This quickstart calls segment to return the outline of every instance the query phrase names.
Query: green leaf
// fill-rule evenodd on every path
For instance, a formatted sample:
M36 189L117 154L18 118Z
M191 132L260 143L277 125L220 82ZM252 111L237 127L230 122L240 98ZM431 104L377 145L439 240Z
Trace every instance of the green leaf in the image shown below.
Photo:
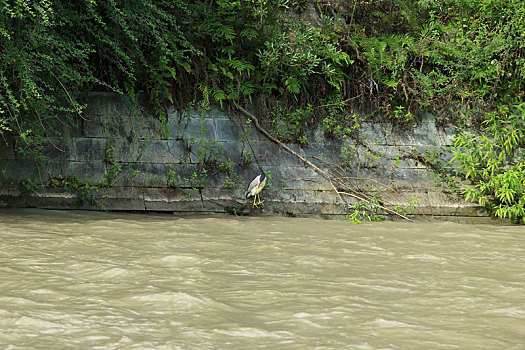
M291 76L286 79L285 84L287 90L294 94L296 94L300 92L300 87L298 79L294 76Z

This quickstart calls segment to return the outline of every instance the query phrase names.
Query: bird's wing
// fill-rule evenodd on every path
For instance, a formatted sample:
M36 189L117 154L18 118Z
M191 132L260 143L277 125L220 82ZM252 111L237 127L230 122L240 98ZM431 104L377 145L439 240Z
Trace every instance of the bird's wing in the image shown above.
M259 176L258 176L254 178L250 184L246 192L246 197L259 183Z

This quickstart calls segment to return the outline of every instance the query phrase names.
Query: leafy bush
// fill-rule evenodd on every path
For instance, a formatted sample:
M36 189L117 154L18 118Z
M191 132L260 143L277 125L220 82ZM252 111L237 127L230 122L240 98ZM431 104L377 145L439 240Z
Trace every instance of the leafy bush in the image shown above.
M353 63L349 55L340 49L339 37L334 30L336 27L344 25L341 18L322 17L322 27L316 27L310 22L291 23L272 35L264 44L264 48L260 50L258 54L261 71L265 73L261 84L267 93L276 88L281 94L285 91L294 94L298 94L302 91L308 91L311 82L310 77L315 76L322 77L331 87L339 91L345 75L342 68Z
M525 4L521 2L494 1L490 0L467 1L459 0L412 2L414 1L392 1L393 9L390 14L380 8L367 17L369 21L380 19L387 23L402 21L397 30L391 29L376 35L369 35L364 28L365 23L356 24L352 39L358 46L359 62L367 66L364 70L371 82L363 81L364 89L376 97L386 113L394 113L394 107L404 105L409 108L404 113L416 111L419 107L432 108L437 112L443 107L455 102L466 105L467 109L485 107L488 111L492 103L516 103L525 96L522 87L525 82L525 43ZM370 3L369 7L378 6Z
M185 11L184 1L135 1L131 4L119 4L109 0L97 1L50 1L44 0L37 2L6 0L0 3L0 43L2 50L0 61L0 135L9 131L19 136L18 145L29 152L38 149L39 144L49 135L62 134L64 124L72 123L75 115L81 114L84 108L80 92L98 89L107 89L119 92L131 92L141 89L148 92L154 104L172 97L168 88L179 70L189 70L188 55L196 51L184 37L175 19L178 12Z
M312 106L308 105L305 109L300 108L293 110L290 108L285 108L280 104L278 104L272 114L272 118L271 122L273 130L273 134L282 141L291 142L298 142L305 145L308 141L304 135L305 128L312 121Z
M477 200L480 205L485 205L496 217L508 218L516 222L524 222L525 212L525 157L519 147L523 147L523 137L525 133L525 104L520 104L510 109L503 107L498 111L488 114L488 119L483 122L485 126L485 133L476 137L467 132L459 133L455 140L455 148L453 162L457 163L459 172L474 185L465 185L462 190L468 200Z

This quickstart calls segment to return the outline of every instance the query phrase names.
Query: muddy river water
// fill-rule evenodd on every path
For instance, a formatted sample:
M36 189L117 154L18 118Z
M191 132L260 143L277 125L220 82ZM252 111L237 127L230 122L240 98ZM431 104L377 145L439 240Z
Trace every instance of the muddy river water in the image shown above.
M471 225L444 222L422 223L389 222L352 225L344 221L265 217L179 217L168 215L39 210L35 209L1 209L0 214L0 349L417 349L525 349L525 228L521 226Z

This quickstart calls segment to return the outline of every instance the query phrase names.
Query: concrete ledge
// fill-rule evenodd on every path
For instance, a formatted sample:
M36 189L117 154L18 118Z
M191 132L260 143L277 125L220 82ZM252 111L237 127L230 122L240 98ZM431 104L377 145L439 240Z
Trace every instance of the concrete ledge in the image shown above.
M102 187L96 192L90 193L89 198L83 201L78 198L76 190L67 188L41 187L31 194L22 194L20 186L8 185L0 188L0 205L11 207L35 207L49 209L72 209L126 211L145 211L182 213L232 213L233 208L239 213L247 215L276 215L306 217L320 217L334 219L346 219L345 209L333 192L304 191L300 194L293 191L287 191L277 199L272 198L272 191L263 192L264 208L252 208L252 199L244 199L239 191L220 189L165 188L155 187L138 188L134 187ZM500 223L489 218L488 213L481 207L470 203L443 205L433 206L427 204L417 207L409 216L418 220L430 220L434 219L459 222L482 223Z

